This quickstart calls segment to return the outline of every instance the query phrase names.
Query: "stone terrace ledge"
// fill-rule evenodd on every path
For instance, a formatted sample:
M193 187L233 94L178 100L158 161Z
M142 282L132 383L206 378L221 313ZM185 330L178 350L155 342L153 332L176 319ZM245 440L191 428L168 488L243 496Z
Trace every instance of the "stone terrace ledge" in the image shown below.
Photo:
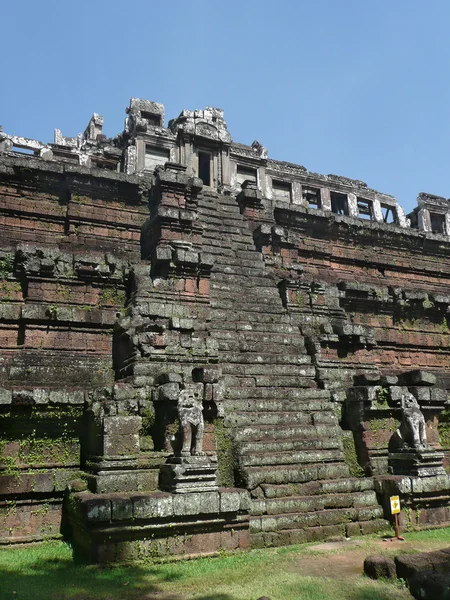
M249 548L249 515L250 499L247 490L219 488L218 491L180 494L173 494L161 492L145 493L117 493L98 495L87 492L80 492L70 497L65 527L69 529L75 554L91 562L100 563L131 562L148 558L155 560L172 556L189 557L216 554L222 547L229 550Z

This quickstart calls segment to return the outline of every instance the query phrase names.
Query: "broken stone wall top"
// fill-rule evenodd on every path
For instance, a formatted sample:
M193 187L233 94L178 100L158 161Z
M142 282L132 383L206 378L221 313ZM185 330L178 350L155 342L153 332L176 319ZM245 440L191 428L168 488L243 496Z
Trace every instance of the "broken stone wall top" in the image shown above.
M292 207L322 214L334 213L345 217L408 229L418 229L426 233L445 236L450 236L450 205L447 199L426 193L420 193L417 198L418 206L407 217L394 197L369 188L364 182L337 175L324 175L308 171L304 166L268 158L268 150L256 140L251 146L234 142L228 130L222 109L208 107L203 110L184 110L165 127L164 118L164 105L140 98L131 98L123 132L110 139L103 134L103 117L94 113L83 133L73 137L64 136L59 129L55 129L54 143L46 143L0 131L0 154L14 155L25 154L34 160L50 161L139 175L152 174L157 166L172 162L184 164L189 175L201 176L206 187L238 194L244 182L249 181L255 184L266 204L288 208Z

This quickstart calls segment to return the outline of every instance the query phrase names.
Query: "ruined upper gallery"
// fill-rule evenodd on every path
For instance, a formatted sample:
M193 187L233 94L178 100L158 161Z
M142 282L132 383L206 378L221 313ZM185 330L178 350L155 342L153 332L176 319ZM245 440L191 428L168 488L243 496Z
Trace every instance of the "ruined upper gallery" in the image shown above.
M407 216L394 197L369 188L364 182L335 175L323 175L311 172L299 165L270 159L266 148L256 141L250 146L234 142L228 132L223 110L215 108L194 111L184 110L164 127L164 105L147 100L132 98L126 110L127 115L123 132L109 139L103 133L103 117L94 112L83 134L73 137L65 137L59 129L55 129L53 144L4 133L0 127L0 154L12 156L23 155L38 161L53 161L65 165L140 175L152 175L157 166L170 162L184 165L188 173L199 176L207 187L226 193L238 193L243 183L254 188L269 202L314 211L324 216L331 212L346 218L364 220L406 229L411 228L438 235L450 236L450 206L448 200L431 194L420 193L417 199L417 207Z

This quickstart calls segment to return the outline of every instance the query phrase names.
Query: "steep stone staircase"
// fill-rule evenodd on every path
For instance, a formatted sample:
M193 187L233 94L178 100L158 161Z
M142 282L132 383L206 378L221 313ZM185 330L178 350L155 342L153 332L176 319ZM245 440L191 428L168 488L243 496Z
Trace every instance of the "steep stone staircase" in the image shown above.
M204 226L203 237L204 250L216 256L211 278L212 334L217 339L225 389L226 426L233 428L238 451L242 479L254 497L251 526L255 544L281 544L322 538L340 534L350 535L377 530L386 525L370 479L351 479L344 459L341 436L334 404L330 400L330 391L317 388L315 370L299 329L293 325L282 303L276 283L266 272L262 255L255 248L252 235L234 197L205 192L199 202L200 219Z

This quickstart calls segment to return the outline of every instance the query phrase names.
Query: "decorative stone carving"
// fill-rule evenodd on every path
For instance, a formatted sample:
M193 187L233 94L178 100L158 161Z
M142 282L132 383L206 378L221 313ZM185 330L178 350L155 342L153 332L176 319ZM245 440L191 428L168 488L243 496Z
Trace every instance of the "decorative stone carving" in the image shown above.
M254 152L258 154L261 158L266 159L268 156L268 151L259 141L255 140L252 144L252 148Z
M182 439L181 456L204 456L203 447L204 422L203 417L203 404L199 391L189 388L181 391L179 395L177 407L181 430Z
M411 393L402 395L401 406L402 404L402 421L396 433L396 439L394 443L398 442L399 446L404 448L421 449L428 447L426 435L426 428L424 416L416 399Z

